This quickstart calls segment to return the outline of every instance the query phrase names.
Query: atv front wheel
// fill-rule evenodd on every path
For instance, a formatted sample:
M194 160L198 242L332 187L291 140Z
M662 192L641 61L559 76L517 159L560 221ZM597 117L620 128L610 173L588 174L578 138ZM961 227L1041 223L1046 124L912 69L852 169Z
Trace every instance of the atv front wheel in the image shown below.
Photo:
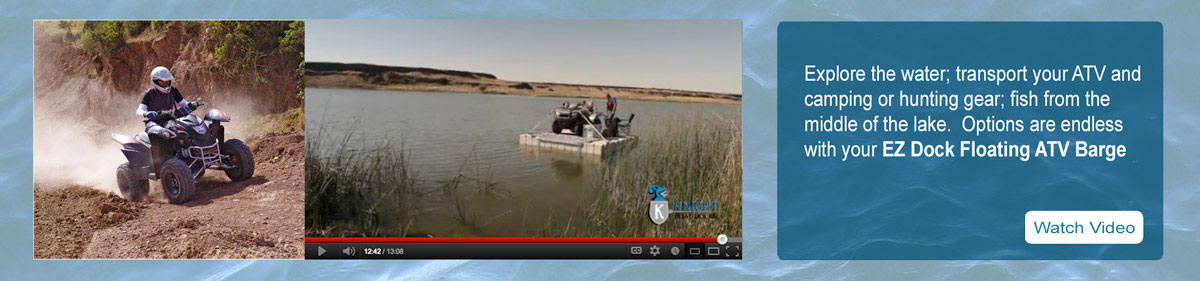
M129 163L127 162L121 164L117 169L117 183L123 197L130 201L142 201L148 192L149 188L149 184L147 180L137 180L129 167Z
M254 170L254 160L249 148L241 141L237 139L230 139L221 145L220 151L228 156L225 164L234 167L225 170L226 175L233 181L243 181L252 177Z
M160 175L161 183L164 193L171 204L180 204L191 200L194 196L195 191L194 182L191 171L183 161L177 158L172 158L163 163L163 167Z
M553 123L552 121L552 132L556 134L561 134L562 130L564 129L565 125L558 121L554 121Z

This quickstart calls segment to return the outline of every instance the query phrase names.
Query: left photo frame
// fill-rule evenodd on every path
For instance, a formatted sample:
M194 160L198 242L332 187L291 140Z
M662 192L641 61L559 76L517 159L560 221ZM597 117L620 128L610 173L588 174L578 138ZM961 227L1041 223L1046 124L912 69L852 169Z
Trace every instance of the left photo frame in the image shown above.
M34 22L33 226L35 259L299 259L303 257L304 235L304 20L255 21L39 20Z

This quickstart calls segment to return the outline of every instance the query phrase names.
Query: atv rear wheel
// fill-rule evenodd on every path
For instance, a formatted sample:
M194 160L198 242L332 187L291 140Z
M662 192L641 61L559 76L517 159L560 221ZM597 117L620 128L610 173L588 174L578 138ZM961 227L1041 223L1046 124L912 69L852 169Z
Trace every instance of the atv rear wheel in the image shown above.
M221 145L220 151L228 156L225 164L234 167L225 170L226 175L233 181L243 181L252 177L254 170L254 160L249 148L241 141L237 139L230 139Z
M161 184L164 192L171 204L180 204L189 201L193 198L195 193L194 180L190 170L186 164L181 160L177 158L172 158L163 163L163 167L160 173Z
M149 188L148 180L137 180L130 169L128 162L120 164L117 170L117 183L123 197L130 201L142 201L148 192Z

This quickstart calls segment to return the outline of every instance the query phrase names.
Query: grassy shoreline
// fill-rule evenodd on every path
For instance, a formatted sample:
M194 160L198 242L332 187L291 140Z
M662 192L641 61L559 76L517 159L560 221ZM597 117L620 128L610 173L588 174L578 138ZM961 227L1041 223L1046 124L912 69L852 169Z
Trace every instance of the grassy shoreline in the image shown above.
M305 157L305 236L318 237L355 237L404 236L403 233L393 233L381 228L381 210L402 210L403 202L393 199L402 198L405 193L411 193L415 184L415 175L401 147L385 140L372 143L366 142L366 137L351 130L335 144L333 152L322 152L322 147L327 144L320 140L324 130L318 130L315 136L306 140Z
M738 121L725 119L717 115L705 116L698 114L692 118L666 120L661 135L676 137L653 139L643 138L635 149L617 157L607 164L598 183L600 193L595 202L583 209L592 224L592 229L580 229L576 234L606 237L711 237L722 233L736 238L742 235L742 198L741 125ZM698 200L720 202L712 214L672 214L667 222L661 225L652 224L648 216L648 203L652 195L646 191L651 184L668 188L667 200L671 202Z

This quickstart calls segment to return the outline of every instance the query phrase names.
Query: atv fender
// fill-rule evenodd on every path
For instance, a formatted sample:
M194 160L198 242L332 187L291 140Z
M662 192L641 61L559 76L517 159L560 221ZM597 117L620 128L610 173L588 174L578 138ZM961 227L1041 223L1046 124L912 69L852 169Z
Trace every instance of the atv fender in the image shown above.
M113 133L112 138L122 145L121 151L128 160L130 171L134 180L143 180L150 179L151 152L149 143L145 143L141 140L121 134Z

